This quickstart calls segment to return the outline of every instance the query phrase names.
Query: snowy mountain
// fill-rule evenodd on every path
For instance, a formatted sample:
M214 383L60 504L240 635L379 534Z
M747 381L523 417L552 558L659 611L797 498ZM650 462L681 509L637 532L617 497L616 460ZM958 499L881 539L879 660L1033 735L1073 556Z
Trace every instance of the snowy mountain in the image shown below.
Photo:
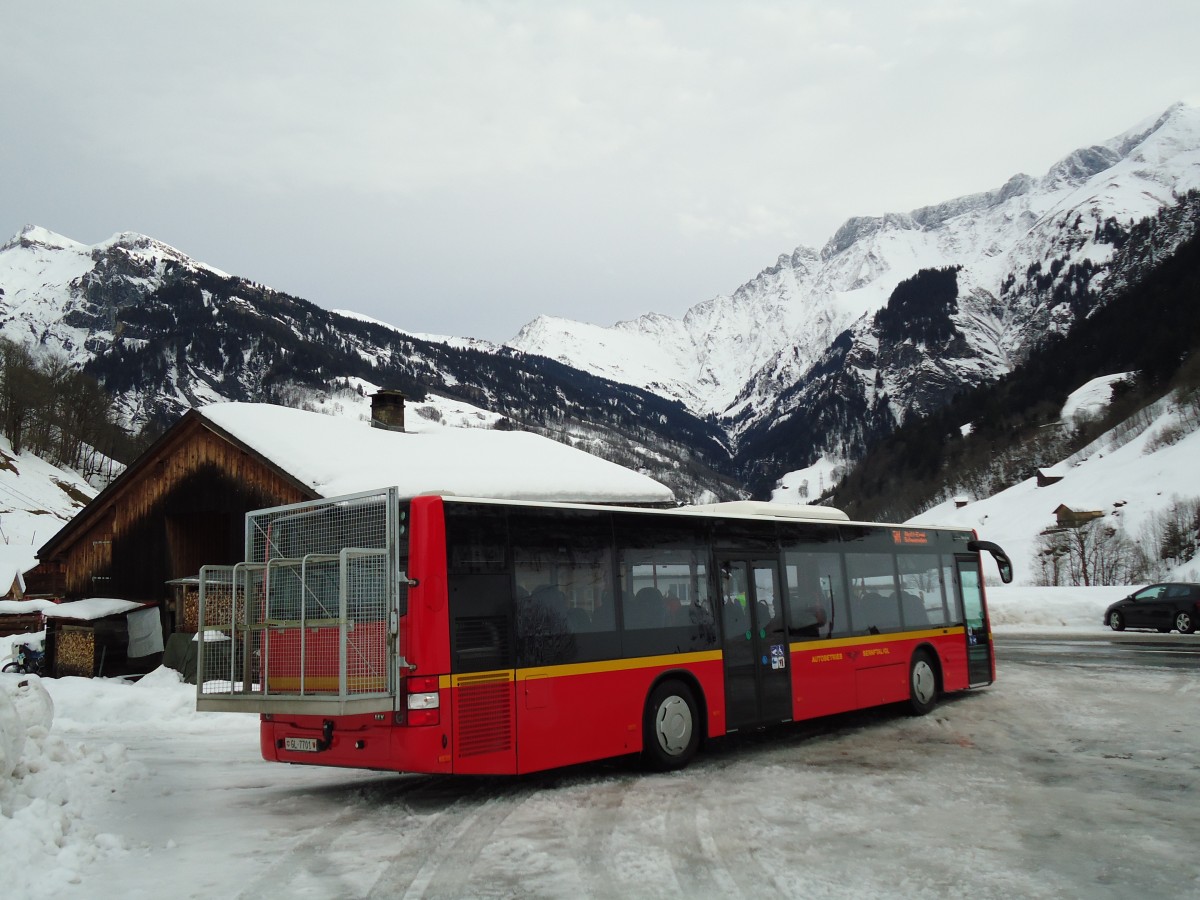
M263 400L344 411L375 385L400 388L413 398L474 409L469 422L534 430L644 471L674 488L682 499L731 498L746 486L763 495L786 473L814 467L808 497L909 415L936 410L963 388L996 381L1049 335L1064 333L1137 271L1114 271L1111 264L1134 222L1168 207L1200 184L1200 108L1178 105L1104 144L1071 152L1039 179L1019 174L999 188L904 213L847 219L821 250L798 247L733 292L696 305L681 318L650 314L606 328L541 316L507 345L412 333L349 311L335 312L218 270L144 235L123 233L92 247L32 226L0 247L0 335L46 353L57 353L117 394L122 421L134 427L171 419L187 408L220 400ZM1153 243L1151 253L1170 253L1173 235Z
M1200 184L1200 108L1179 104L1103 144L1071 152L1040 178L1017 174L1000 188L903 213L849 219L819 251L800 246L729 295L721 295L692 308L680 319L654 314L606 328L543 317L528 324L508 346L545 355L678 399L700 415L717 415L738 451L743 473L771 442L779 421L794 416L818 418L807 424L791 463L808 464L820 457L853 458L868 438L891 427L913 411L929 411L962 387L990 381L1012 369L1045 334L1064 331L1087 310L1073 307L1069 299L1081 286L1102 287L1107 263L1129 225L1160 210ZM956 270L956 288L942 339L932 343L906 331L903 309L889 328L876 321L902 283L941 268ZM850 395L850 404L823 412L822 405ZM842 435L838 430L856 420L862 434Z
M116 395L121 421L132 427L169 422L188 408L222 400L264 401L336 411L356 407L363 393L380 386L403 390L432 420L446 410L462 424L536 431L650 475L673 488L681 500L733 496L738 493L723 432L674 401L549 360L479 342L407 333L362 315L330 312L306 301L227 274L148 237L127 233L90 247L31 225L0 248L0 335L43 354L54 354L92 375Z

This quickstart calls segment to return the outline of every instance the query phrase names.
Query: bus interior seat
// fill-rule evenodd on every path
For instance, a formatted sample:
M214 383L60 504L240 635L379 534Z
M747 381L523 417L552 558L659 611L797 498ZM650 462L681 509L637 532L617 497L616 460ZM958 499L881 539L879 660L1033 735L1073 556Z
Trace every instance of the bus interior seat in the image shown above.
M905 626L918 625L928 626L930 622L922 599L918 596L907 591L901 593L902 608Z
M566 612L566 619L569 630L574 633L590 631L592 626L591 618L585 610L576 606L570 606Z
M534 590L531 596L532 603L538 608L553 631L566 631L568 627L567 614L568 606L565 594L558 588L552 585L541 585Z
M663 597L659 590L651 586L647 586L638 590L634 596L632 604L626 604L627 620L631 627L641 629L659 627L663 626L665 613L665 605Z

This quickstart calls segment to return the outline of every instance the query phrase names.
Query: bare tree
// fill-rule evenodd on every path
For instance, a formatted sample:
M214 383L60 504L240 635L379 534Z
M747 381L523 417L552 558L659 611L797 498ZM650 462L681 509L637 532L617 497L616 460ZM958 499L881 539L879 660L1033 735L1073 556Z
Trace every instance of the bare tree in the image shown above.
M1037 556L1038 582L1045 585L1091 586L1133 584L1143 579L1147 570L1145 553L1119 528L1097 519L1075 528L1066 528L1042 535L1039 540Z

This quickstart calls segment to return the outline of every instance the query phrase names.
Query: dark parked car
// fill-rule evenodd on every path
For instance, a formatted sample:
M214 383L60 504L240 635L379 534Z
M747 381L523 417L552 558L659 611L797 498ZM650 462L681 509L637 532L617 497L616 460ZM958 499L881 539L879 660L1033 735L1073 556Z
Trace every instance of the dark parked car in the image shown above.
M1109 606L1104 615L1104 622L1117 632L1128 628L1154 628L1163 633L1176 630L1183 634L1192 634L1200 621L1200 584L1188 583L1166 583L1150 585Z

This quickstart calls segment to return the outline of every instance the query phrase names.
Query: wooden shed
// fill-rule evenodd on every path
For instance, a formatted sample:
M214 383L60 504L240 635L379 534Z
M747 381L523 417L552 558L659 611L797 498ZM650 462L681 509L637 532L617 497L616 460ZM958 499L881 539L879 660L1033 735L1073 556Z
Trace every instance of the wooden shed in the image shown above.
M197 410L191 410L39 550L39 564L28 580L67 600L89 597L110 597L140 601L162 601L169 597L168 581L197 574L203 564L232 564L242 558L244 516L249 510L318 498L318 494L226 432Z
M1065 504L1061 504L1054 510L1057 528L1078 528L1090 521L1104 517L1105 513L1101 511L1091 510L1076 510Z

